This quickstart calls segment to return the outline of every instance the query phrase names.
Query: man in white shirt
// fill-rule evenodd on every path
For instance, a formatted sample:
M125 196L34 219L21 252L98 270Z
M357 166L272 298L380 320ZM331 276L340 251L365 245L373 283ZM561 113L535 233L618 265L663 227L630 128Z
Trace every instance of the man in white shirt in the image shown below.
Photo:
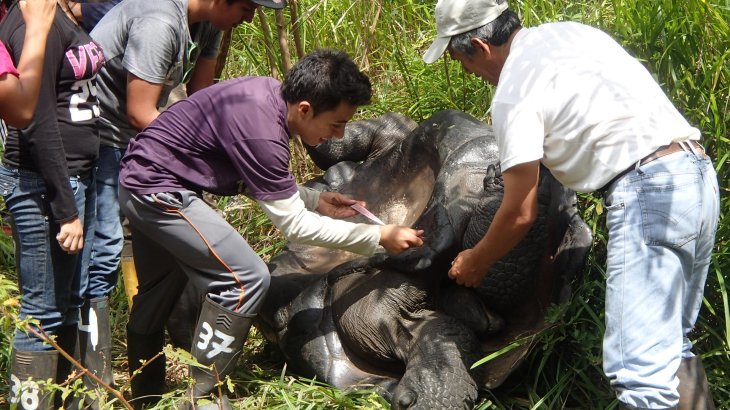
M606 299L606 331L604 337L604 370L624 409L714 408L701 362L692 352L687 334L693 327L699 312L719 215L719 198L716 173L699 142L700 132L683 118L645 68L604 32L578 23L551 23L523 29L518 17L503 0L440 0L436 7L437 38L424 55L424 62L432 63L446 51L467 70L496 86L491 108L504 182L504 199L487 233L475 247L459 253L448 275L461 285L477 287L491 266L522 239L536 218L539 163L545 165L561 183L579 192L601 191L605 198L609 236Z

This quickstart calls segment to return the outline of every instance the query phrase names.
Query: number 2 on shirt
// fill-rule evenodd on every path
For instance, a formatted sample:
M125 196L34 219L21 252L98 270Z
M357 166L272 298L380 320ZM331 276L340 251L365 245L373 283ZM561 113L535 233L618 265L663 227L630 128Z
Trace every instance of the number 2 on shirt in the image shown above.
M100 116L100 110L96 98L97 92L95 84L89 79L76 81L72 87L74 91L78 90L79 91L71 96L69 109L72 122L75 122L87 121ZM89 97L93 97L90 102Z

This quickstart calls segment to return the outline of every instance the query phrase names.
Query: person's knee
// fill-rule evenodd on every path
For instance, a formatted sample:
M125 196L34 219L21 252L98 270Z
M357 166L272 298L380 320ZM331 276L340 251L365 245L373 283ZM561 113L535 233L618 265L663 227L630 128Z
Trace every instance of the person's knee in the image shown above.
M248 279L244 284L243 289L244 294L248 293L248 295L251 299L251 306L259 306L260 304L265 298L270 286L271 278L268 268L265 263L262 261L251 269Z
M265 263L262 262L253 268L251 272L249 279L244 285L244 293L248 292L251 297L255 299L264 299L270 286L270 274Z
M260 283L260 287L261 293L265 295L268 291L270 287L271 277L269 272L265 265L264 264L264 269L258 277Z

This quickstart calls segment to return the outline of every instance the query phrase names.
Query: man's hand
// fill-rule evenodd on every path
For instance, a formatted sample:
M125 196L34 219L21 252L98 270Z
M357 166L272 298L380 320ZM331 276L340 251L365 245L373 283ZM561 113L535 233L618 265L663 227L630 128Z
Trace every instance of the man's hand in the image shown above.
M61 249L70 254L78 253L82 249L84 240L83 235L83 225L78 217L73 220L61 223L59 232L56 237Z
M385 225L380 227L381 238L380 243L389 253L396 255L412 247L419 247L423 245L423 240L424 230L415 230L408 227L396 225Z
M484 277L485 277L489 267L479 260L477 253L472 249L466 249L459 253L452 263L452 266L448 272L448 276L453 279L459 284L468 287L478 287Z
M316 211L323 215L324 215L334 218L341 219L351 217L357 214L357 212L349 206L357 203L364 207L366 202L350 199L339 193L331 192L321 192L319 199L319 203Z

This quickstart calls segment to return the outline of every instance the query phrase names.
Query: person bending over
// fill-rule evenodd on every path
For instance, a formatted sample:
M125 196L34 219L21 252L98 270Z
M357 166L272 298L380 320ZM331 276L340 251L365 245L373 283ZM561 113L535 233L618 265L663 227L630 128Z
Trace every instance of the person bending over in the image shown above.
M603 344L603 368L619 401L619 409L714 409L704 370L688 336L699 313L719 216L719 192L716 172L699 141L700 133L676 109L645 67L603 31L575 22L550 23L523 29L518 17L503 0L440 0L436 6L437 38L423 57L430 64L447 51L467 70L496 86L490 107L504 181L504 198L487 232L477 245L458 254L448 275L464 286L478 286L493 264L522 239L536 218L540 162L563 184L579 192L601 192L607 209L608 242L605 314L606 326Z
M165 323L188 279L207 293L193 337L192 356L202 364L216 366L213 372L199 367L190 368L195 384L190 393L191 401L210 395L216 383L232 371L245 340L253 318L259 310L269 286L270 276L266 265L238 232L200 198L203 191L219 195L245 195L254 199L289 241L347 250L366 255L374 253L379 244L394 255L413 246L421 246L423 231L395 225L380 226L354 223L332 219L353 216L350 206L356 202L337 193L323 193L298 187L290 170L290 137L298 134L304 143L313 146L332 138L342 138L346 125L360 105L370 103L371 83L345 53L321 49L302 58L285 77L283 84L269 77L243 77L222 82L200 91L170 107L132 140L121 164L119 198L121 209L130 222L135 263L139 281L138 294L134 297L127 330L130 372L137 370L141 361L150 359L162 350ZM162 357L149 363L131 380L134 398L160 396L164 386L165 365Z

